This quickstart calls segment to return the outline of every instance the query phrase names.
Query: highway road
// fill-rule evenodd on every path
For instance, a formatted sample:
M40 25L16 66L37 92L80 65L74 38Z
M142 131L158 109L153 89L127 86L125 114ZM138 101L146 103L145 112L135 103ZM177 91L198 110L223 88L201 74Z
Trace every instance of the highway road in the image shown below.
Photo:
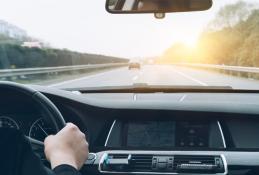
M101 73L96 74L62 82L54 84L49 85L50 87L63 88L77 88L103 86L114 86L131 85L135 83L146 83L150 85L172 85L195 86L230 86L235 89L259 89L259 80L255 80L246 78L242 78L219 73L212 71L195 69L193 68L182 67L170 65L145 65L139 70L128 70L128 67L119 68Z

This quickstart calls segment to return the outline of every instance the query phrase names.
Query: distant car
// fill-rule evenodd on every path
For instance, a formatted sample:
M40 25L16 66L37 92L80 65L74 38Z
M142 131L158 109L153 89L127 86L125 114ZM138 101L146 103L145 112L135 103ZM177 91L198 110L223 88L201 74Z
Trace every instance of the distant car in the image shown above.
M131 62L133 63L130 63L128 68L129 70L132 69L141 69L141 67L140 63L135 62Z

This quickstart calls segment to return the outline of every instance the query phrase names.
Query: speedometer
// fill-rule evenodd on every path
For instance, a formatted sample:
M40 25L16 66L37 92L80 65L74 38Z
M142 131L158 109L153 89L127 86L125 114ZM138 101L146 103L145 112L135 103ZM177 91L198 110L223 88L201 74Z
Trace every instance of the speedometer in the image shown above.
M46 137L51 134L54 134L54 132L53 128L52 128L48 125L43 118L40 118L38 119L31 125L29 133L29 137L31 137L32 138L43 142Z
M12 119L12 118L5 116L0 116L0 128L6 128L19 129L19 127L15 120Z

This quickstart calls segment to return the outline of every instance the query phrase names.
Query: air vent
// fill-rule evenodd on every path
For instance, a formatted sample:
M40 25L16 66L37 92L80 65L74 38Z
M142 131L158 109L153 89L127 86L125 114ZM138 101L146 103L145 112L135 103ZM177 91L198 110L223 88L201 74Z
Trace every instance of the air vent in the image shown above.
M174 168L177 172L190 173L198 173L196 172L203 173L220 173L224 172L224 167L222 159L220 156L207 156L183 155L175 155L174 157L173 170Z
M130 169L136 172L148 172L152 171L152 161L153 155L136 154L132 154L130 160Z
M121 154L107 153L103 155L100 165L99 163L100 172L113 173L128 173L128 172L137 174L142 172L167 174L170 173L175 174L173 173L200 174L217 174L215 173L223 174L228 170L224 169L228 167L223 163L223 156L197 155L163 155L141 154Z
M209 164L214 165L215 163L215 157L213 156L195 156L181 155L177 155L175 156L174 157L174 167L180 164Z

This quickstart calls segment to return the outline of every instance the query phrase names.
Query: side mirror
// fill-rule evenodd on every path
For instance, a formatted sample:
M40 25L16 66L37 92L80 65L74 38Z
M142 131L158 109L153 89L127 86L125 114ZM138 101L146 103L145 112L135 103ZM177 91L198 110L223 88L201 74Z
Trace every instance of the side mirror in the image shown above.
M127 13L159 13L180 12L201 11L202 11L210 9L212 5L212 0L107 0L106 3L106 10L110 13L118 13L122 14Z

